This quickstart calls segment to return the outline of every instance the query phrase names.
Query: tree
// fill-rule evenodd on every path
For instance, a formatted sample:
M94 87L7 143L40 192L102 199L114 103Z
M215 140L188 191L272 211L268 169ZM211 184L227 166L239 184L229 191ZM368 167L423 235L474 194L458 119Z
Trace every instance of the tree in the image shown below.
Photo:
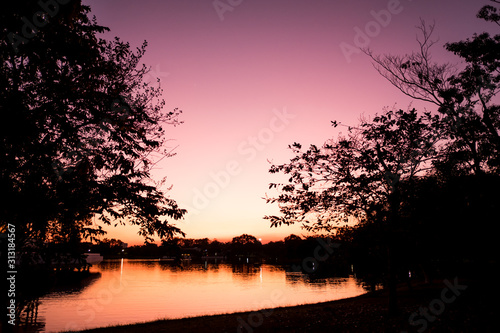
M301 237L294 234L290 234L290 235L285 237L284 240L285 243L290 243L303 241Z
M422 172L431 168L430 162L435 154L439 139L437 127L439 117L427 113L423 116L418 116L416 109L406 111L402 110L394 111L390 110L374 118L372 123L364 121L358 128L349 128L349 133L347 137L340 136L337 141L328 141L321 147L312 144L307 151L303 152L301 144L295 143L289 147L296 156L287 164L271 166L270 173L277 173L281 172L290 176L287 184L271 183L269 187L281 189L281 194L276 198L268 198L267 203L279 203L282 216L266 216L273 228L285 224L301 223L307 231L321 232L325 231L330 232L353 216L361 220L370 216L374 208L386 203L391 195L395 194L401 181L411 178Z
M487 33L476 34L469 40L445 44L446 49L464 60L465 66L460 69L448 63L440 64L433 61L430 49L436 42L432 37L434 25L427 26L423 20L419 28L422 37L417 39L419 46L419 51L405 55L376 55L370 50L364 50L374 62L375 67L383 77L402 92L410 97L432 103L438 107L438 111L444 115L443 122L444 128L443 135L449 136L448 154L444 155L441 163L455 174L494 172L498 173L500 165L500 106L493 101L500 87L500 64L498 55L500 51L500 35L491 36ZM477 15L481 19L500 25L496 6L484 6Z
M258 244L260 243L258 239L254 236L246 234L242 234L242 235L235 237L233 237L232 242L234 244L239 244L243 245L252 244Z
M240 255L250 255L255 254L261 249L262 245L260 241L254 236L246 234L241 235L233 238L231 242L231 249L233 250L233 254Z
M401 212L404 228L399 238L405 244L399 248L406 256L406 264L413 272L424 276L427 280L438 275L447 277L462 276L474 277L479 271L482 276L487 271L498 265L495 246L496 242L496 234L489 231L493 223L497 221L497 204L500 200L500 176L491 174L458 176L444 179L435 174L429 174L424 177L420 177L404 185L402 190L403 196Z
M462 60L463 66L455 66L448 63L440 64L433 61L430 49L437 41L432 39L434 25L427 26L423 20L420 27L419 51L404 55L376 55L370 50L364 50L371 58L380 74L402 92L410 97L432 103L443 117L440 125L443 142L441 154L433 162L434 170L424 178L406 185L410 194L405 195L404 208L409 231L415 235L415 239L409 243L426 250L413 254L414 259L429 269L430 261L451 263L438 269L445 271L452 267L463 272L464 262L468 262L469 272L475 273L469 266L486 267L497 260L491 258L493 240L491 234L483 231L488 225L497 220L493 202L498 202L497 184L500 170L500 106L496 97L500 87L500 35L484 32L458 42L447 43L443 46ZM476 17L500 26L499 1L492 0L493 5L482 6ZM477 221L483 221L482 228L470 226Z
M97 252L101 255L105 257L111 256L122 255L123 245L124 243L120 240L112 238L112 239L105 238L99 241L98 240L97 244L93 247L93 251Z
M395 283L395 266L392 260L395 249L394 243L397 236L396 231L400 224L401 194L401 184L416 177L432 167L431 161L437 153L439 140L439 117L426 113L420 117L415 109L394 111L390 110L374 118L372 122L362 122L359 128L350 128L348 136L327 142L321 147L312 144L304 153L300 144L295 143L290 147L296 156L289 163L271 166L270 173L283 173L290 176L287 184L272 183L269 188L277 188L282 192L278 197L266 199L268 203L279 203L282 216L266 216L275 227L285 224L301 223L306 230L316 232L330 232L347 223L349 218L354 217L361 223L377 223L382 225L388 261L388 284L391 295L390 300L390 310L395 311L396 306Z
M149 68L138 65L147 45L146 41L134 51L129 44L117 38L110 41L100 38L98 34L110 30L89 19L90 8L75 0L67 4L27 0L5 3L0 16L0 52L2 64L0 72L0 110L4 118L0 126L0 185L3 202L0 215L1 229L9 223L16 226L16 244L20 248L28 244L41 246L48 239L50 226L68 239L92 238L102 233L101 227L94 224L92 219L110 225L129 223L140 226L140 233L149 241L155 234L162 238L170 238L183 232L169 221L182 218L185 212L161 188L161 183L153 182L150 177L151 168L160 156L167 157L172 155L163 148L166 126L179 124L179 110L163 112L164 101L160 97L162 91L159 85L155 87L142 81Z
M213 241L208 244L208 255L212 255L214 256L219 255L219 256L223 255L224 250L225 248L225 244L214 239Z

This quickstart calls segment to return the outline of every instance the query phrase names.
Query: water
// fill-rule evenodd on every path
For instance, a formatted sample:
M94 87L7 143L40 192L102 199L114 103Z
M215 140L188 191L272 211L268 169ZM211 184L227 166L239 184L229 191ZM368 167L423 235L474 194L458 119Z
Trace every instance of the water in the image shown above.
M272 307L313 303L351 297L367 292L354 277L340 278L311 279L305 274L284 271L283 267L265 264L260 266L220 264L207 262L197 263L183 263L182 267L178 267L167 261L155 260L123 260L105 261L93 267L90 271L101 273L82 288L69 291L52 293L40 299L38 310L38 321L45 324L44 331L53 332L65 330L78 330L105 326L149 321L165 318L179 318L193 316L257 310Z

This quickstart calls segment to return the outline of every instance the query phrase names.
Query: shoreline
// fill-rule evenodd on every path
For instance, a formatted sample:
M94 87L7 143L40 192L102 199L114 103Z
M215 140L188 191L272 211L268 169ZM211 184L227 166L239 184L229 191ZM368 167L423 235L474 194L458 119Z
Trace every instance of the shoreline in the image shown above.
M138 332L195 332L200 333L209 332L341 332L415 332L430 329L439 331L482 332L493 332L493 322L498 311L490 306L496 299L491 292L484 290L484 284L468 282L458 282L452 279L435 282L431 284L415 283L410 290L406 284L398 286L400 313L390 316L387 311L387 291L380 290L349 298L319 303L274 308L252 311L174 319L163 319L147 322L98 328L81 331L91 333ZM439 300L446 294L446 300L452 299L444 291L453 281L458 286L467 286L464 291L455 288L458 295L451 301L446 303ZM442 309L435 306L443 304Z

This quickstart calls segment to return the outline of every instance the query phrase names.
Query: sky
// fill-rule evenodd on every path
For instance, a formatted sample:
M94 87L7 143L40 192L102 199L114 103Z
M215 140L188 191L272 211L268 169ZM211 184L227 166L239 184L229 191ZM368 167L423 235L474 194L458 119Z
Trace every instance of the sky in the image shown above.
M271 164L285 164L292 156L287 146L295 142L320 145L328 139L335 138L343 129L330 126L332 120L351 125L357 125L361 117L370 118L387 107L408 108L410 104L420 110L433 110L433 106L412 100L402 94L377 73L368 57L359 51L359 47L368 47L378 54L405 54L417 49L417 27L422 19L435 25L435 37L439 39L433 50L434 60L460 64L460 60L443 49L443 43L461 40L493 28L474 16L487 1L425 0L365 0L343 1L311 0L162 0L83 0L99 23L112 29L103 38L119 37L137 48L145 39L149 44L142 61L152 69L144 80L153 82L160 78L166 112L179 107L183 125L168 128L166 148L174 149L176 156L159 161L152 172L155 181L166 177L166 184L173 187L166 193L188 212L184 220L172 221L191 238L206 238L227 241L244 233L254 235L264 243L282 239L290 234L308 235L299 225L271 228L264 216L279 214L278 206L265 203L264 197L277 195L268 189L269 183L282 181L284 176L268 174ZM108 238L117 238L132 245L144 242L134 226L121 226L108 229Z

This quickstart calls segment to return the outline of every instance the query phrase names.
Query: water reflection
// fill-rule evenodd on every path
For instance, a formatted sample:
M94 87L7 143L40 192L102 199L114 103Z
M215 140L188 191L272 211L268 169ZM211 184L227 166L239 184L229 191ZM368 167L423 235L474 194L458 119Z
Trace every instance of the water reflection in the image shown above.
M247 277L251 277L251 276L256 274L260 271L260 267L249 264L232 264L232 270L233 274L236 274L240 276Z
M78 281L71 280L63 282L59 285L51 289L50 297L65 297L71 295L77 295L82 293L85 289L90 287L97 282L101 278L102 274L98 271L99 272L92 272L86 277Z
M364 294L365 290L354 277L344 278L315 278L301 273L287 272L285 267L262 264L229 264L207 260L198 262L185 261L179 262L163 260L126 260L104 261L92 269L101 276L90 281L76 292L64 293L52 293L40 299L38 307L38 320L45 322L46 331L77 330L104 326L154 320L160 318L172 318L241 311L257 310L276 293L280 292L280 303L273 306L281 306L320 302Z

